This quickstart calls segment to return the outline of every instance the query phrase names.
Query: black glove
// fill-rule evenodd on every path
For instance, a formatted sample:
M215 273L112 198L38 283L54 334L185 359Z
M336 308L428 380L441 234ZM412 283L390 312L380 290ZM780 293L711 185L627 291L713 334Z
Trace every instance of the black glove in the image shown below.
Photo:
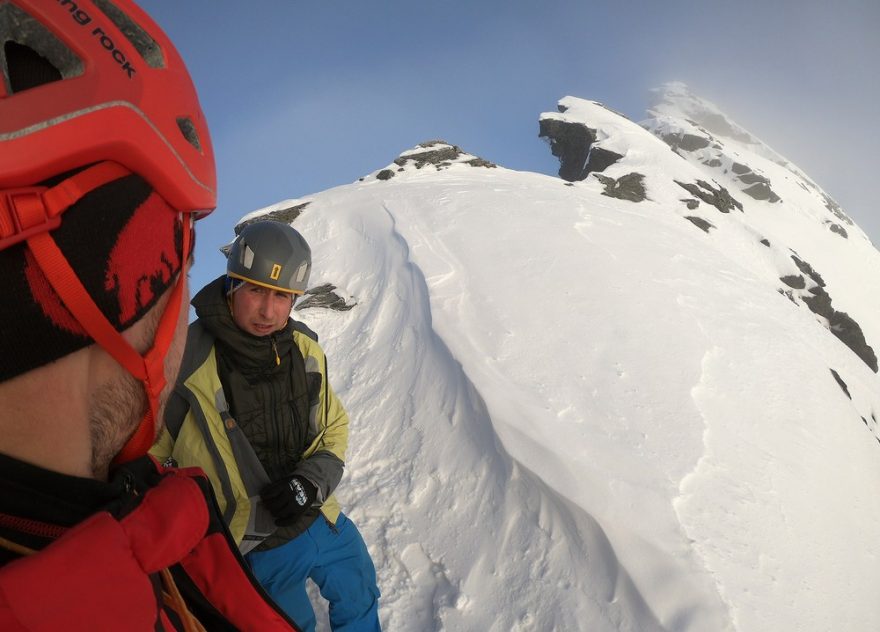
M261 500L274 518L277 526L288 526L294 524L299 517L312 505L317 496L317 488L309 481L299 476L295 476L275 481L267 485L260 493Z

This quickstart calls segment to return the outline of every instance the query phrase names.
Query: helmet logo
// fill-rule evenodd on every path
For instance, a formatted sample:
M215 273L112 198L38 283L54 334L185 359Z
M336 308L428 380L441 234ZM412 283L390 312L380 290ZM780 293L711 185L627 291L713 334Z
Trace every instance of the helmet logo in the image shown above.
M59 5L69 5L69 12L74 19L79 25L84 26L90 23L93 19L85 11L79 8L75 2L71 2L68 0L59 0Z
M99 26L92 30L91 35L99 39L101 46L110 53L114 61L125 71L128 78L132 79L136 73L136 70L127 59L125 54L121 51L107 33ZM85 11L79 8L76 2L69 0L58 0L58 4L64 8L66 5L68 11L73 18L75 22L81 26L86 26L92 22L92 17Z
M270 273L270 278L273 280L278 280L281 274L282 266L278 264L274 264Z
M92 31L92 35L100 38L100 42L103 48L110 52L112 57L122 68L126 72L129 79L133 78L136 70L126 58L124 53L120 50L116 46L112 39L99 26Z

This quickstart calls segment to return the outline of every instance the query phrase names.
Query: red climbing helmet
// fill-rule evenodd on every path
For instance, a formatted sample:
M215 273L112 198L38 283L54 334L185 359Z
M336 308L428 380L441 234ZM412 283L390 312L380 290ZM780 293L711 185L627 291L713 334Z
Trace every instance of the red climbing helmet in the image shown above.
M34 302L25 306L58 343L59 357L94 340L144 385L149 406L139 426L115 461L123 462L144 454L154 439L161 390L166 384L164 362L181 311L185 267L191 245L192 221L216 207L216 174L211 141L192 81L178 52L154 21L130 0L0 0L0 249L7 284ZM108 229L106 191L134 175L147 184L148 199L137 199L137 210L119 211L121 225ZM170 288L174 287L159 322L152 348L141 354L119 333L134 323ZM7 331L3 357L29 356L6 374L25 371L53 358L35 355ZM77 243L98 244L100 231L117 231L97 266L77 264ZM99 204L98 213L78 209ZM88 251L86 255L98 260L98 252ZM131 308L118 307L126 300ZM103 195L104 201L88 202Z
M0 85L0 188L27 186L73 169L101 161L114 161L143 177L171 206L180 211L208 211L216 207L216 174L211 139L189 73L174 46L152 19L130 0L0 0L0 37L3 41L3 62L25 57L21 64L2 63L4 80ZM46 81L31 77L26 57L36 54L57 70L57 79Z

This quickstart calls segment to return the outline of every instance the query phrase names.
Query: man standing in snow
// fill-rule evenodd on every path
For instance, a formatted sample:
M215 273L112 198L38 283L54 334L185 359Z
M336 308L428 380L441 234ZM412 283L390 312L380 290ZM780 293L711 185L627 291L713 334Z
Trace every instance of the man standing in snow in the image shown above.
M232 532L257 578L282 608L308 632L317 622L304 584L311 577L329 603L331 629L352 632L379 630L377 585L374 566L358 529L341 511L333 493L342 476L348 437L348 416L329 385L326 359L313 331L289 317L297 296L306 291L311 265L311 250L301 235L289 225L272 221L260 221L245 226L228 251L227 273L206 286L192 300L198 319L191 325L181 375L166 416L167 428L152 451L155 456L183 465L201 465L209 474Z
M76 3L12 0L0 4L0 251L3 291L0 327L0 630L292 630L296 628L264 593L242 561L216 507L210 484L201 471L164 469L146 454L157 434L168 393L176 377L184 343L188 290L186 281L196 217L216 206L214 157L205 123L192 82L176 50L158 26L130 0L80 0Z

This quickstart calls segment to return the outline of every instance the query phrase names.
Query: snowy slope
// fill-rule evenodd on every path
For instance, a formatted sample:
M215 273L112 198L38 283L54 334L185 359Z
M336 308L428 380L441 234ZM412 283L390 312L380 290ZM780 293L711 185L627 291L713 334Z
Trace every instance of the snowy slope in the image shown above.
M338 496L363 531L379 571L382 622L386 630L616 630L651 631L875 630L878 626L880 445L875 415L880 409L880 384L869 354L880 345L880 256L856 226L846 222L846 239L824 222L841 223L817 185L757 140L701 128L721 165L738 162L767 178L780 201L756 200L708 156L670 147L659 138L701 131L682 103L710 108L675 84L660 99L677 92L641 127L592 102L566 97L557 113L542 115L556 131L590 129L593 146L578 154L603 168L575 181L508 170L436 141L407 151L394 163L352 184L262 209L243 219L289 218L313 245L313 286L331 284L347 311L308 308L294 313L318 332L331 361L331 380L352 416L350 455Z

